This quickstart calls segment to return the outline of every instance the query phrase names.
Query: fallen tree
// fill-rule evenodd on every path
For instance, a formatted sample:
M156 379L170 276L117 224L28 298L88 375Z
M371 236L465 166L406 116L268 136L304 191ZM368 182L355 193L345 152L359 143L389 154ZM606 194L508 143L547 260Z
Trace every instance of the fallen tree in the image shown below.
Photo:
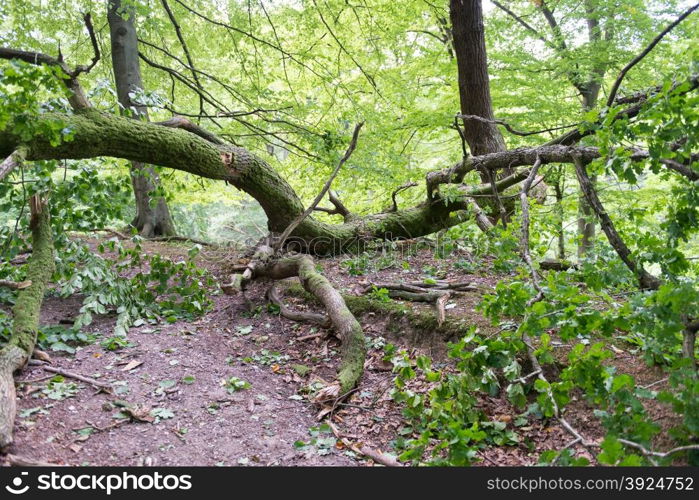
M353 215L329 188L332 177L325 188L335 209L319 209L344 218L340 224L326 223L310 215L321 199L306 207L292 187L272 166L246 149L229 144L184 118L178 117L159 123L150 123L105 113L91 107L77 81L80 70L70 70L61 60L42 54L0 48L0 58L22 60L29 63L59 66L66 75L63 82L71 92L72 113L44 113L29 117L35 130L63 130L61 140L41 134L19 133L10 126L0 132L0 157L9 158L0 164L0 177L6 176L22 161L79 159L112 157L174 169L210 179L223 181L252 196L266 212L270 237L266 243L256 248L251 262L231 283L230 289L242 288L246 281L257 278L280 279L298 277L305 289L323 305L342 344L342 358L336 382L322 394L330 398L341 397L351 391L361 378L365 355L364 337L361 327L341 295L317 269L311 255L333 254L359 248L365 241L409 239L431 234L473 218L484 231L490 231L495 224L479 206L478 198L497 199L503 224L508 220L498 193L525 181L524 201L539 169L548 164L575 163L579 181L588 201L594 208L612 245L629 268L637 275L641 288L656 289L659 282L634 263L626 246L620 239L586 175L584 166L603 155L598 148L575 145L584 133L576 131L541 146L506 150L500 137L472 149L476 156L464 154L463 160L450 168L426 173L425 200L412 207L399 209L393 194L393 204L388 211L363 216ZM3 349L0 359L0 397L2 401L4 427L0 427L0 444L10 443L15 409L12 373L26 363L35 342L39 308L53 265L53 251L47 213L39 202L32 207L33 252L27 278L32 284L19 292L12 341ZM444 323L444 303L455 290L436 287L430 290L403 285L394 289L393 295L435 302L439 315L438 323ZM689 180L696 180L696 174L689 165L670 159L659 162L669 170ZM633 119L642 107L643 99L638 99L615 116ZM465 185L464 180L468 172L479 172L484 183L476 187ZM699 85L699 79L694 75L680 91L689 92ZM631 160L646 160L650 153L634 149ZM693 352L695 329L688 326L692 343L685 350ZM442 193L446 185L457 190L457 195ZM526 255L526 261L535 277L531 256ZM470 124L473 130L483 128L484 123ZM470 110L470 103L461 103L465 114Z

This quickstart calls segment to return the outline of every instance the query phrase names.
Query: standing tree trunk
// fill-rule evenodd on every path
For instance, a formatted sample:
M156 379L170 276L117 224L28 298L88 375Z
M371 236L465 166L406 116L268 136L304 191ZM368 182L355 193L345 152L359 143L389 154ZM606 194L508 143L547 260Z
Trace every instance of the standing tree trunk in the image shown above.
M475 115L490 120L494 119L491 99L481 0L450 0L450 14L452 25L453 44L457 62L459 92L461 113L465 115ZM503 137L495 124L476 120L465 120L464 127L465 138L473 156L504 151L506 147Z
M450 0L450 15L452 26L452 40L457 63L460 106L462 115L473 115L489 120L494 119L490 89L484 26L481 0ZM476 156L491 153L503 152L507 149L503 136L495 123L472 119L464 119L464 136L472 155ZM509 198L504 204L493 188L493 198L485 199L489 206L487 211L489 217L496 221L500 219L506 226L509 215L514 209L514 198ZM479 171L482 182L495 186L496 176L493 171ZM497 177L501 179L515 173L511 168L504 168Z
M593 247L596 229L594 213L582 192L579 196L578 231L578 258L582 259ZM580 92L582 99L582 112L590 111L596 106L603 79L606 72L606 62L597 55L597 60L593 65L591 73L586 82L573 83ZM597 45L602 39L599 19L595 4L590 0L585 0L585 8L588 33L588 43ZM596 176L592 176L591 180L594 186L597 180ZM599 46L592 49L599 50ZM611 37L611 31L607 34Z
M108 21L111 39L111 54L118 99L124 113L137 119L148 120L147 108L136 104L132 100L130 94L143 89L138 51L138 43L134 20L133 7L122 7L121 0L109 0L108 11ZM170 236L175 234L175 228L165 199L159 195L152 203L151 194L160 184L160 179L152 166L137 162L131 162L131 176L136 205L136 215L131 224L143 237L162 236Z

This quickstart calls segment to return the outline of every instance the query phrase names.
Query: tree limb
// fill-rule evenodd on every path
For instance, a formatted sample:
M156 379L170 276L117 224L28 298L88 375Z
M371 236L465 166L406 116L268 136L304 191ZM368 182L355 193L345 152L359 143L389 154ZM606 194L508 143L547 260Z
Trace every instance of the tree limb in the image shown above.
M607 102L607 107L611 107L614 102L620 85L628 71L631 69L650 53L657 44L671 31L698 8L699 8L699 2L688 9L669 25L660 33L644 48L642 52L632 59L620 72L611 88Z
M282 233L278 241L274 246L275 250L281 249L288 237L296 228L317 206L330 188L333 181L346 161L350 158L356 147L359 134L364 122L360 122L355 127L351 141L345 153L338 163L331 175L328 179L319 193L308 208L293 221Z

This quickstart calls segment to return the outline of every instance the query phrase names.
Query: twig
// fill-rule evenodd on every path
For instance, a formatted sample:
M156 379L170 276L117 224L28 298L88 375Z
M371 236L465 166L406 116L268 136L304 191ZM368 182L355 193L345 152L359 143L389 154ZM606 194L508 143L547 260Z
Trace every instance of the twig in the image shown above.
M404 466L393 457L385 454L377 450L374 450L362 444L354 444L346 438L342 436L336 426L332 422L328 421L328 424L336 438L340 440L345 446L356 453L367 457L379 464L390 467L401 467Z
M392 207L387 211L391 212L395 212L398 210L396 197L398 193L399 193L412 187L419 185L414 182L407 182L394 190L391 195L392 201Z
M555 131L576 127L580 124L578 123L554 127L551 128L533 131L523 131L515 129L508 123L502 120L485 118L477 115L463 114L459 114L458 117L464 120L474 120L486 123L499 125L503 126L506 130L515 135L524 137L534 135Z
M20 147L11 154L4 160L0 164L0 181L1 181L14 170L17 166L21 165L24 160L26 156L27 151L25 147Z
M624 439L618 439L619 442L623 444L637 449L641 451L645 456L650 457L666 458L676 453L683 452L681 451L699 450L699 444L695 445L687 445L674 448L665 452L659 452L647 449L642 445L638 443Z
M540 374L542 370L538 369L526 375L515 380L514 381L514 382L523 383L530 378L531 378Z
M99 45L92 22L91 14L89 12L83 15L84 22L89 35L93 50L93 57L90 64L85 66L81 65L76 67L70 76L75 78L82 73L89 73L99 61L101 57Z
M38 366L44 370L49 372L54 373L85 382L94 386L111 391L112 388L110 384L103 383L91 378L83 376L74 372L55 367L49 366L38 360L30 360L28 364Z
M655 386L660 384L668 380L669 378L670 377L665 377L661 379L647 385L643 386L640 387L643 389L648 389Z
M31 286L32 282L28 280L26 281L18 282L6 280L0 280L0 287L11 288L9 289L20 290L27 288Z

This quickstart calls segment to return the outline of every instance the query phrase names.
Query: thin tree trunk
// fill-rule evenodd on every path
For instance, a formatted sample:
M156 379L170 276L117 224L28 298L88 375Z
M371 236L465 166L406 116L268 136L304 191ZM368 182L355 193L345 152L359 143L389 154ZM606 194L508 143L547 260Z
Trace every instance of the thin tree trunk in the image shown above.
M596 229L592 210L582 192L579 196L578 241L578 258L581 259L590 252L593 247ZM606 62L601 59L593 66L591 74L586 82L575 85L581 93L583 113L589 111L596 106L601 86L606 70ZM588 30L588 41L592 44L600 42L602 38L598 14L594 3L590 0L585 0L586 21ZM594 187L597 180L596 176L589 177Z
M593 217L593 211L588 202L585 196L581 191L578 198L578 243L577 254L579 260L583 259L593 248L596 230L595 221ZM600 88L599 81L591 80L584 85L580 87L582 98L582 106L583 112L587 112L595 107ZM590 178L593 186L596 186L597 176L593 174ZM587 22L590 23L590 18Z
M557 226L557 258L562 262L566 259L565 246L564 220L563 197L562 180L560 176L553 185L556 199L556 210L557 218L556 222Z
M601 202L599 198L592 182L586 171L586 163L578 157L574 156L574 161L576 174L582 192L585 197L588 204L592 209L599 220L601 227L607 238L610 244L615 250L620 258L628 268L637 277L640 288L650 290L657 290L661 283L659 279L649 273L640 265L635 262L629 249L617 231L612 221Z
M148 120L147 107L136 105L132 100L130 94L143 89L138 52L138 43L134 20L133 7L122 7L121 0L109 0L108 21L110 29L113 68L118 99L124 113L137 119ZM136 207L136 215L131 224L145 237L160 236L170 236L176 234L173 222L165 199L161 197L151 201L151 193L160 185L160 179L152 166L137 162L132 162L131 175Z

